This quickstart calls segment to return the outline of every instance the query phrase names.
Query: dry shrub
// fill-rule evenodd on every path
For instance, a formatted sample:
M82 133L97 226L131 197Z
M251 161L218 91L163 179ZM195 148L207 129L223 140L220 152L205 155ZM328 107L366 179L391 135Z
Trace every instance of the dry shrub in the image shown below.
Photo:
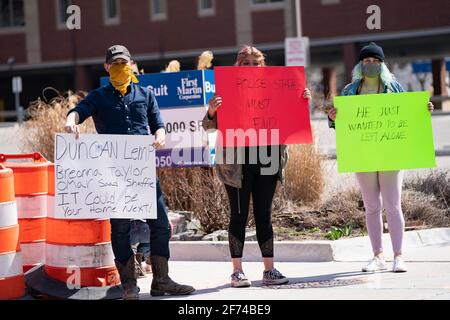
M31 103L27 110L29 119L23 123L20 129L20 139L22 152L40 152L47 160L54 161L54 134L64 132L64 127L68 111L86 96L84 92L72 93L70 91L63 95L61 94L51 100L47 103L39 99ZM80 127L81 133L95 133L95 128L91 117Z
M192 202L189 196L187 189L189 185L190 176L192 175L191 170L193 169L174 169L169 168L165 169L157 169L157 174L160 180L161 186L165 199L167 206L173 210L186 211L191 211L192 206Z
M320 209L329 212L337 212L346 211L352 214L358 212L363 208L362 197L361 193L359 189L355 187L350 187L350 188L338 190L335 192L324 201L320 207Z
M282 200L281 198L277 198L274 203L275 210L274 215L274 224L279 227L290 228L297 230L303 230L317 227L323 230L329 229L333 226L339 227L343 227L350 224L355 228L363 228L365 224L364 213L362 205L362 200L360 192L354 188L345 190L341 190L332 195L321 204L306 205L300 205L288 199Z
M343 226L350 224L356 227L364 227L365 225L364 207L361 192L356 188L348 188L348 189L336 191L321 206L319 210L327 217L327 227L336 226Z
M189 169L168 169L158 170L162 186L168 206L174 210L193 211L195 216L199 220L203 230L207 233L222 229L228 229L229 211L228 198L223 184L217 177L213 169L197 168ZM286 170L286 178L285 185L278 188L275 196L273 209L274 213L279 212L288 212L302 204L311 204L319 201L325 186L323 163L324 157L315 145L305 145L303 146L290 146L289 151L289 161ZM248 227L254 226L254 221L252 203L249 204L249 216Z
M223 184L217 177L214 170L209 168L191 168L187 169L159 169L158 173L168 206L174 210L193 211L194 215L199 221L202 228L205 233L210 233L217 230L228 228L229 218L229 212L228 199Z
M416 191L421 192L427 195L433 195L435 199L435 205L445 210L448 217L450 214L450 172L447 170L433 170L426 177L417 176L406 181L404 185L406 189L410 189Z
M158 171L162 186L168 206L174 210L193 211L195 217L199 220L203 230L207 233L222 229L227 229L229 220L229 208L227 195L223 184L217 177L213 169L197 168L189 169L163 169ZM289 161L286 170L286 176L285 185L278 188L275 196L273 210L275 212L290 212L302 204L311 204L319 201L325 186L323 163L324 157L314 145L289 146ZM250 202L248 227L254 226L254 219L252 211L252 204Z
M223 185L211 170L198 168L194 169L170 169L160 170L160 175L164 191L168 199L169 207L181 210L194 211L196 217L200 220L205 232L209 233L219 229L226 229L229 221L228 210L228 200ZM284 187L280 187L275 197L273 205L273 223L274 227L288 228L298 231L305 230L317 227L323 230L327 230L333 226L340 227L351 225L355 228L365 229L365 218L362 197L358 188L340 189L327 198L320 202L315 202L304 206L303 201L294 201ZM428 178L418 178L413 182L406 182L402 197L402 206L407 224L423 224L429 227L450 227L450 217L442 199L442 194L446 195L449 184L442 185L443 178L442 174L435 173ZM427 192L411 190L412 186ZM441 195L441 200L433 194Z
M419 223L431 227L450 227L450 218L444 209L440 208L437 200L434 195L412 190L404 190L402 194L402 207L406 222L417 224Z
M283 197L287 200L291 200L296 203L306 205L316 203L320 200L325 187L325 176L323 164L323 160L325 160L325 156L321 154L317 146L313 145L294 145L289 147L289 160L286 169L286 176L283 194Z

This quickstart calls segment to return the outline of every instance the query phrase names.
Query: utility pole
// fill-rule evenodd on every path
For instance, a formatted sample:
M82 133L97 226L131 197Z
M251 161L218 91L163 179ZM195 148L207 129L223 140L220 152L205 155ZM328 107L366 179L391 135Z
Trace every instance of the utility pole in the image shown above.
M295 11L296 29L296 37L301 38L302 36L302 27L301 8L301 0L295 0Z
M302 31L301 4L301 0L292 0L294 5L295 27L294 37L285 39L285 66L302 66L307 67L309 64L309 38L302 36L303 32Z

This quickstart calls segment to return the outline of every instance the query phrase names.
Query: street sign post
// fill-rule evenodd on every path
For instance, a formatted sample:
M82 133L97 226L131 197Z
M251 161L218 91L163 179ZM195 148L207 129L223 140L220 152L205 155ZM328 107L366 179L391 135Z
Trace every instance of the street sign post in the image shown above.
M295 38L285 38L285 66L301 66L308 67L309 63L309 37L299 37Z
M22 91L22 78L18 76L12 78L12 91L15 96L15 107L17 116L17 120L20 124L23 120L23 108L20 104L20 94Z

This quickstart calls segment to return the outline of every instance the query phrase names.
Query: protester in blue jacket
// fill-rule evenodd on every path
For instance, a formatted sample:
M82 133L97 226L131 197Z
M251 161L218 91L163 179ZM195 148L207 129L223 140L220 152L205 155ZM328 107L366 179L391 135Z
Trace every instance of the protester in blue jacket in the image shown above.
M383 253L382 238L383 227L382 222L382 208L385 208L394 254L392 270L396 272L406 272L407 268L402 258L402 249L405 224L401 205L402 180L403 176L402 171L380 171L376 172L356 172L356 178L360 187L364 203L367 229L371 242L374 258L361 270L365 272L373 272L387 269ZM346 96L364 94L397 93L405 91L386 66L384 53L381 47L372 42L361 50L358 62L353 71L353 81L344 88L341 95ZM330 127L334 128L337 110L333 107L328 112ZM429 112L433 112L433 105L430 101L428 105Z
M131 69L133 61L127 47L116 45L109 48L106 55L105 68L110 75L110 80L109 84L93 91L73 109L68 114L65 127L65 131L79 135L79 125L92 116L98 134L143 135L155 135L154 147L158 149L163 147L165 143L165 129L155 97L152 91L147 88L137 85L138 81ZM155 296L168 295L185 295L194 292L193 287L176 283L168 276L169 242L171 230L161 188L158 179L157 184L157 219L147 220L150 230L151 260L153 275L150 293ZM123 295L124 299L139 299L139 289L137 285L138 270L136 266L136 259L130 244L130 235L131 223L130 219L111 219L111 239L116 264L124 291Z

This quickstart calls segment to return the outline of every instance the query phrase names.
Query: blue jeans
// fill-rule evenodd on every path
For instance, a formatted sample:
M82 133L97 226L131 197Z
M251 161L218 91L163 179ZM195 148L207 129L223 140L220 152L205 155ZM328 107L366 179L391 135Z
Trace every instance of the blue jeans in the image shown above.
M146 221L138 220L132 220L131 223L130 244L131 244L133 252L138 252L143 254L144 262L150 254L150 230L148 225Z
M169 248L169 243L171 230L168 217L168 212L164 200L160 185L159 178L157 181L157 219L148 219L147 223L150 229L150 240L151 254L157 256L162 256L169 259L170 255ZM116 260L124 265L133 254L130 238L131 230L131 219L110 219L111 225L111 239L113 252Z

